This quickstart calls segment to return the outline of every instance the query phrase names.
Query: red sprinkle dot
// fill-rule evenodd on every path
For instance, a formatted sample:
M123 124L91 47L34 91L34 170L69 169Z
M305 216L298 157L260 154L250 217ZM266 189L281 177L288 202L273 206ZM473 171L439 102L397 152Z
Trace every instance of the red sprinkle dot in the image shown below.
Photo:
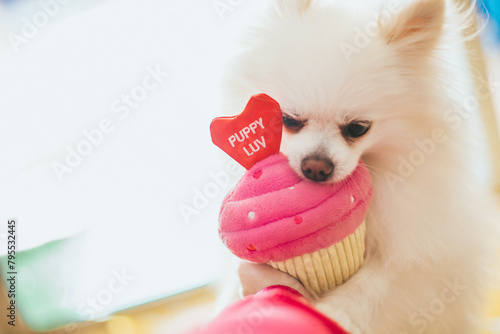
M302 223L303 221L302 217L298 216L296 217L295 217L294 221L297 225Z
M250 244L248 248L249 251L256 251L257 250L255 246L252 244Z
M262 176L263 172L262 170L258 170L260 171L256 171L253 175L254 178L257 179L258 179Z

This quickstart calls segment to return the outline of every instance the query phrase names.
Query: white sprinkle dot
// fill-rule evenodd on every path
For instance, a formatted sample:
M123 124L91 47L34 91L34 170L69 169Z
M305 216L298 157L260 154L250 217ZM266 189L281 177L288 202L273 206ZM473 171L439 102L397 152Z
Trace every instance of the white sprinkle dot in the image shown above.
M354 203L355 199L354 200L354 196L351 196L351 203Z
M288 189L292 190L296 187L292 186Z
M252 220L255 219L255 212L249 212L248 214L248 218Z

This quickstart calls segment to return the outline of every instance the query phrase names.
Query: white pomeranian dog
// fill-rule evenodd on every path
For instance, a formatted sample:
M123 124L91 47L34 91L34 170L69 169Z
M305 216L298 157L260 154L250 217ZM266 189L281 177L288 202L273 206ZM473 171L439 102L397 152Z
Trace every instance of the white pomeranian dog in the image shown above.
M320 182L336 182L351 174L360 159L371 169L374 197L367 219L366 253L364 266L349 281L314 301L315 306L353 334L454 333L474 334L481 331L480 319L490 273L498 245L497 226L499 222L492 193L478 171L486 142L481 142L477 112L477 99L464 78L468 70L461 65L460 56L463 34L472 20L472 9L457 8L443 0L417 0L408 4L395 0L385 5L375 14L355 8L347 1L325 0L273 0L273 6L263 23L255 28L245 42L247 49L238 58L230 74L228 97L230 110L242 110L251 95L265 92L282 105L285 129L282 149L299 175ZM242 276L254 276L243 284L243 291L258 290L266 285L281 284L296 286L294 279L265 265L246 265ZM485 98L489 93L484 86L476 92L478 98ZM304 167L304 161L316 161Z

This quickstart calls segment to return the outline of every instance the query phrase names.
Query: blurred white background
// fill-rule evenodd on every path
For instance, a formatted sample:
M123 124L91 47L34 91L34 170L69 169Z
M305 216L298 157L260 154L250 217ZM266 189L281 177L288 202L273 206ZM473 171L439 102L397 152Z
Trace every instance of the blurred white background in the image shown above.
M221 271L225 251L217 236L217 220L219 205L231 186L221 175L220 184L214 182L211 173L229 175L226 165L231 160L210 142L209 121L221 113L220 84L229 58L236 52L236 38L245 24L251 21L263 5L244 1L224 1L226 10L218 12L214 6L217 2L198 0L180 1L168 0L72 1L68 2L19 0L1 3L0 102L0 209L1 233L5 236L8 217L18 218L18 246L20 250L30 249L56 239L79 235L79 241L63 260L70 262L78 261L78 270L70 269L53 280L66 280L64 286L71 291L69 304L75 306L107 285L114 271L124 270L136 279L99 314L105 314L195 287L213 280ZM150 72L168 73L152 91L141 88L145 79L150 86L154 85ZM85 152L80 162L73 155L74 169L65 162L70 151ZM141 99L130 102L134 106L127 115L124 93ZM95 131L104 119L111 132L101 136ZM93 134L95 143L89 147L85 131ZM72 169L61 169L58 177L54 164ZM1 247L0 254L6 254L6 247ZM48 10L40 6L51 2ZM233 172L231 183L238 179ZM205 195L201 200L198 191Z

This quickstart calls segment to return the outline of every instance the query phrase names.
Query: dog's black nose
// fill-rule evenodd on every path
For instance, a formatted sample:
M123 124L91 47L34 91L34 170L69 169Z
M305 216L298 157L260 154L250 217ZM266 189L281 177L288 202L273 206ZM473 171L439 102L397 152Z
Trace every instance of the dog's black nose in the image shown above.
M333 173L334 167L333 163L329 159L315 158L305 158L301 164L302 173L306 178L316 182L323 182L329 179Z

